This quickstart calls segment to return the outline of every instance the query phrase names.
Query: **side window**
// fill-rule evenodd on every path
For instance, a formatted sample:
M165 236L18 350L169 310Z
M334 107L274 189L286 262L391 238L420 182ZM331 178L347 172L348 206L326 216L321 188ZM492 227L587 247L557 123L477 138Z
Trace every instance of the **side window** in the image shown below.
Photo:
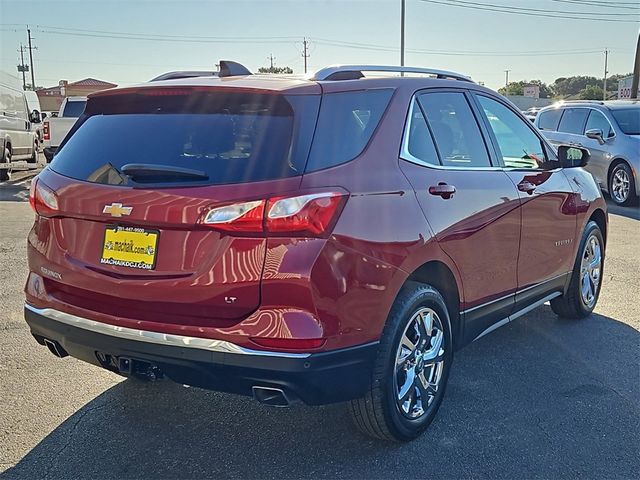
M436 165L440 165L437 152L430 132L423 114L415 99L412 108L412 114L409 125L407 148L408 153L417 159L426 163Z
M441 93L426 93L419 96L419 102L425 114L436 144L441 161L443 166L464 167L485 167L491 165L487 149L478 125L464 94L455 92L443 92Z
M506 167L523 168L540 168L546 163L546 159L541 139L537 136L527 123L504 105L494 100L478 94L477 98L492 130L496 138L500 152Z
M613 132L610 124L606 118L603 114L596 110L591 110L588 117L586 126L585 131L596 129L602 131L605 139L613 135Z
M538 125L539 129L543 130L556 131L558 128L559 123L562 113L562 109L553 109L551 110L547 110L539 113Z
M569 108L565 109L560 122L558 131L566 133L581 135L584 133L584 128L589 109L585 108Z
M374 89L372 90L354 91L326 94L322 97L319 115L316 127L316 131L307 165L306 172L315 171L348 162L358 156L363 150L369 141L385 110L393 93L393 89Z

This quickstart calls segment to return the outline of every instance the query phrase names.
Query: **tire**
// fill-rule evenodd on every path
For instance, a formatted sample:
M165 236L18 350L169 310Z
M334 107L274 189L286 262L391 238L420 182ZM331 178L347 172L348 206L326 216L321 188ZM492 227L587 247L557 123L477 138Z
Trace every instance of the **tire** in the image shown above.
M33 164L37 163L38 159L38 146L37 141L35 141L33 147L33 153L31 157L27 160L27 163L32 164Z
M4 154L0 163L11 165L11 152L9 148L5 147ZM8 181L10 178L10 170L8 169L0 169L0 181Z
M429 426L436 414L444 396L453 354L450 319L443 296L432 286L412 282L404 286L393 305L382 335L369 390L364 397L349 402L349 409L356 427L365 434L379 439L395 441L409 441L415 439ZM430 316L432 328L430 337L426 328L420 332L414 328L418 326L419 318L427 319L419 324L425 327ZM435 389L425 389L421 379L427 379L429 385L435 385ZM409 393L403 403L397 400L403 390ZM413 342L417 348L407 356L410 349L405 347ZM428 399L426 409L422 401L423 397ZM410 383L410 377L416 379L415 383ZM396 363L403 365L396 370ZM425 317L418 317L417 313L422 313ZM423 342L418 335L428 341ZM410 369L415 375L410 375ZM417 354L422 350L422 355Z
M636 194L636 188L634 176L629 165L623 161L614 166L609 176L608 187L611 198L617 205L624 206L628 206L635 205L638 201L638 197Z
M604 243L601 230L595 221L590 221L584 230L567 292L562 296L551 300L550 304L553 311L560 317L574 319L581 319L590 315L594 309L597 303L602 283L602 277L604 265ZM583 294L583 287L588 283L592 295L587 291ZM592 238L599 249L596 254ZM583 267L588 264L592 266L583 272ZM598 261L597 267L593 266L597 255ZM587 279L584 274L589 275Z

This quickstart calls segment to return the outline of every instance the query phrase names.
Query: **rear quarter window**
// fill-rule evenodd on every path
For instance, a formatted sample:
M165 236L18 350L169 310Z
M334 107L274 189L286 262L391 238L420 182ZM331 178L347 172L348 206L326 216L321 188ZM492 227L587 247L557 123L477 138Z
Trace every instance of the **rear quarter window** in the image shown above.
M86 106L86 101L68 101L64 109L63 113L63 117L80 117L84 111Z
M343 92L326 94L322 97L320 111L306 171L311 172L327 168L348 162L358 156L366 146L381 119L393 93L393 89L377 89L371 90Z
M561 109L555 109L551 110L548 110L538 113L538 128L542 130L557 131L562 111Z

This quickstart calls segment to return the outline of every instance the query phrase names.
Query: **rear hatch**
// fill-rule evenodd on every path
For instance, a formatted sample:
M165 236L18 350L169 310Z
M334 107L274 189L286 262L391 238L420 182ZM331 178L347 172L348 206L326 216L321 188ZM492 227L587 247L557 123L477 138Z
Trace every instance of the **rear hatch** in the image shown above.
M260 304L260 284L266 249L266 237L233 222L207 226L203 220L230 213L224 208L240 203L256 209L239 212L244 222L262 207L262 199L296 190L306 161L320 98L314 95L285 95L275 92L222 88L147 88L91 97L82 116L50 165L39 177L35 186L41 206L36 205L51 232L45 254L48 268L61 270L61 277L45 279L48 292L64 302L101 313L135 319L193 326L217 326L233 324L255 310ZM52 196L56 207L48 212L47 195Z

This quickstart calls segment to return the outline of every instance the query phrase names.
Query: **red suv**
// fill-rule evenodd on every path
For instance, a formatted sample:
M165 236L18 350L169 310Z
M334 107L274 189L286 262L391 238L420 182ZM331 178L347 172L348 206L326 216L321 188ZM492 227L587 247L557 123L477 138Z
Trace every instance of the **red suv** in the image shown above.
M413 439L429 425L442 401L455 350L548 301L559 316L581 319L592 312L600 292L607 227L606 205L592 176L583 170L589 151L563 145L554 150L519 111L501 96L457 73L418 68L371 66L331 66L306 79L251 74L238 64L223 61L220 76L174 79L100 92L89 97L85 112L64 141L51 164L33 181L30 199L37 216L28 238L29 275L26 285L25 317L36 340L61 358L69 355L127 376L170 379L183 384L253 396L261 402L282 407L298 400L311 405L348 401L357 427L373 436L399 440Z

